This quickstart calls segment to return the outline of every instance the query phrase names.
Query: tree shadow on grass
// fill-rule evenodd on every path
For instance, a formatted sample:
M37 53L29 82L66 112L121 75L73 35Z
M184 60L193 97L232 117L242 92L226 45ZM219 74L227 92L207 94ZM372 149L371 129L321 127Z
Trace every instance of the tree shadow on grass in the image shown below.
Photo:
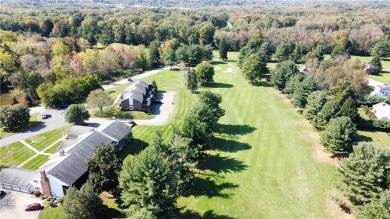
M216 173L217 173L240 172L247 169L248 166L241 161L234 158L221 156L218 154L209 155L211 154L207 155L206 161L203 163L199 164L198 168L201 170L208 170L212 171Z
M134 141L132 142L127 146L123 149L122 154L123 159L124 159L129 155L135 155L139 153L143 150L148 146L148 143L143 141L139 139L134 139Z
M187 197L192 195L196 197L203 196L207 196L208 198L215 197L228 198L232 195L224 192L227 192L224 190L235 189L239 187L239 185L228 182L224 182L220 184L218 184L210 177L202 177L196 176L192 181L192 185L189 190L186 191L183 195L183 196Z
M104 214L106 217L107 218L127 218L126 214L125 214L119 210L117 209L111 208L107 206L103 205L103 210Z
M271 82L265 81L259 81L254 83L251 85L262 87L272 87L272 86Z
M356 136L356 141L363 142L371 142L373 139L370 137L358 134Z
M215 88L231 88L234 86L231 84L222 83L218 82L214 82L215 83L211 83L209 86L208 84L208 87Z
M177 218L195 219L233 219L235 218L225 215L218 215L211 210L209 210L205 212L202 214L198 212L191 210L186 209L188 210L185 211L180 213Z
M221 133L229 135L245 135L253 132L257 129L256 128L251 126L245 125L224 124L223 124L218 124L218 133Z
M216 65L227 64L225 61L212 61L211 64Z
M235 152L243 150L249 150L252 146L246 143L243 143L230 139L217 138L219 137L215 138L214 139L215 145L213 149L221 151L230 152Z

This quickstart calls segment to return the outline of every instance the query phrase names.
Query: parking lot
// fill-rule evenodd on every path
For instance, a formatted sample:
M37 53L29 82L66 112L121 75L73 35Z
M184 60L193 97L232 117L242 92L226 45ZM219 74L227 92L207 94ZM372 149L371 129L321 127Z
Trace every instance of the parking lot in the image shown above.
M40 199L30 194L1 189L7 193L0 201L0 218L3 219L36 219L38 216L40 211L25 211L25 207L30 204L34 203L38 203L43 204L43 200Z

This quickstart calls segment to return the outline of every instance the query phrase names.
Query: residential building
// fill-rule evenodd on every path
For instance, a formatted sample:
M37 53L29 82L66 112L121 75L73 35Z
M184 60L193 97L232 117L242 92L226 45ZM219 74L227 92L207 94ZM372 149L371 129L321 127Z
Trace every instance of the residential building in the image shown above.
M142 111L146 112L149 111L149 108L151 104L151 99L153 98L154 92L155 90L153 86L148 84L146 81L142 81L140 80L131 84L125 91L121 93L121 101L120 106L121 110L129 110Z
M390 97L390 84L385 84L383 85L375 85L374 87L374 91L369 95L373 96L386 97Z
M38 191L47 196L61 197L65 195L68 187L73 186L79 188L84 184L88 177L87 161L92 157L96 147L104 143L112 142L121 148L126 146L131 142L132 138L131 127L115 120L110 122L103 124L96 128L77 126L70 127L68 138L59 147L57 153L52 155L49 160L36 171L29 170L21 168L5 168L0 171L0 188L4 188L27 193Z
M379 120L390 120L390 105L384 102L383 102L376 104L372 106L372 111Z

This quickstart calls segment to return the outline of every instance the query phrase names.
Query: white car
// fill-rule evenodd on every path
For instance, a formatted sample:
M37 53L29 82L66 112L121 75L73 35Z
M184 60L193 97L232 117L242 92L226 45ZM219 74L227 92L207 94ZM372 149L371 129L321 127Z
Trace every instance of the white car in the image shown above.
M41 115L41 119L45 119L47 116L46 111L44 111L40 113Z

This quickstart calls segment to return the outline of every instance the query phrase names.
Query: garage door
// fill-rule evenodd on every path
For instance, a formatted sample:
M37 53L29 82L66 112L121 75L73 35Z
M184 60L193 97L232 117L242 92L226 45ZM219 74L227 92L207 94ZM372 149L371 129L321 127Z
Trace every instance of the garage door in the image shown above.
M25 188L21 187L21 192L28 193L30 193L28 188Z
M12 190L17 191L21 191L20 187L18 186L12 186Z

